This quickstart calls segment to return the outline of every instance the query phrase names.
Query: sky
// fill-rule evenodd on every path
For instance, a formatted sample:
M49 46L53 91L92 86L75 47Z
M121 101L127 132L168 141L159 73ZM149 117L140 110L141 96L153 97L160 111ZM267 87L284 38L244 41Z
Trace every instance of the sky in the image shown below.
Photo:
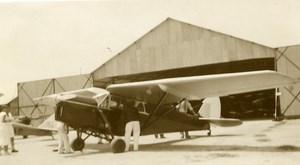
M184 22L230 35L273 48L300 44L300 1L296 0L183 0L80 0L75 1L67 0L0 0L0 93L4 94L0 99L0 104L17 96L17 83L90 73L115 55L124 49L169 17Z

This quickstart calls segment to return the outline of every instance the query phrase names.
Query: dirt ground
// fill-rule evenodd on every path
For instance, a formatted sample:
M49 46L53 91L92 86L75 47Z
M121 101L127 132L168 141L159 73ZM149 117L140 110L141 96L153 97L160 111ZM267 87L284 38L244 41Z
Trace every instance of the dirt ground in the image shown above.
M155 139L154 136L144 136L140 138L140 151L131 151L119 154L110 153L109 144L97 145L98 139L92 137L87 139L85 149L81 152L77 151L72 154L64 155L58 155L58 153L51 151L57 147L57 139L55 135L55 140L48 136L40 137L31 136L27 139L17 136L16 139L16 146L19 152L6 156L0 156L0 160L1 164L14 165L37 165L60 164L69 165L79 164L83 165L100 164L108 164L112 165L117 164L143 165L154 164L169 164L173 165L182 164L231 164L241 164L245 165L249 164L253 165L268 164L272 165L281 164L289 164L287 165L299 164L300 158L300 120L284 120L279 122L275 122L270 120L254 121L246 121L242 126L226 128L212 127L212 136L208 137L205 131L196 131L190 132L192 139L182 140L179 133L175 133L165 134L166 139ZM70 133L70 140L75 138L74 132Z

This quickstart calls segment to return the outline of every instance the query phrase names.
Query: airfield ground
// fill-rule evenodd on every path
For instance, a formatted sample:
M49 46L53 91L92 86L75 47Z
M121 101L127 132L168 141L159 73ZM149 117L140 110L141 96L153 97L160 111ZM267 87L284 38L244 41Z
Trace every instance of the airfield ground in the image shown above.
M31 136L27 139L23 139L17 135L16 140L16 145L20 153L14 153L8 156L0 156L0 160L1 164L12 165L54 165L58 164L69 165L75 165L79 164L83 165L102 164L108 165L120 164L125 165L129 164L131 165L136 164L140 165L167 164L175 165L184 164L223 164L221 165L230 164L273 165L282 164L295 165L300 163L300 119L295 120L284 120L279 122L275 122L270 120L254 121L246 121L242 126L227 128L212 128L212 136L206 136L207 131L200 131L190 132L192 139L184 140L180 139L180 133L175 133L165 134L166 139L155 139L154 136L145 136L140 138L140 150L135 152L134 151L118 154L110 153L109 144L98 145L96 138L89 138L86 142L86 146L83 152L78 151L67 155L60 155L51 151L57 147L57 138L53 141L51 137L39 137ZM75 133L70 133L70 140L75 139Z

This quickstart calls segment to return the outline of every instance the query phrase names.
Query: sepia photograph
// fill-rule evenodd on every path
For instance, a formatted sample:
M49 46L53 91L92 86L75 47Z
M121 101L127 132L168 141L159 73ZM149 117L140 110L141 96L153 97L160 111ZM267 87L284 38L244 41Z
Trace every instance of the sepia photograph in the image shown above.
M192 165L196 164L211 165L254 165L298 165L300 160L300 1L294 0L151 0L0 0L0 163L12 165L76 165L82 164L139 165Z

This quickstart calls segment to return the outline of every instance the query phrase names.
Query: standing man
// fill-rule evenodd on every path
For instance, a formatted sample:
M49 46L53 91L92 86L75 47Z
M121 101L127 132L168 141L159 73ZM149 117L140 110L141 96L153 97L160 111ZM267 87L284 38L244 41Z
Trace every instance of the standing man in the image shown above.
M72 153L72 151L69 141L69 136L68 138L66 127L64 123L60 121L57 121L56 125L58 132L59 139L58 152L60 154L68 154Z
M138 149L138 145L140 133L140 126L138 110L135 106L134 108L134 101L129 101L124 105L125 117L126 122L125 131L125 140L126 146L125 151L129 151L129 144L132 131L133 132L134 142L134 151L137 151Z
M190 103L187 99L184 99L181 103L177 105L177 107L178 111L182 113L187 114L189 110L193 115L197 116L195 115L197 115L193 109ZM185 138L188 139L192 137L189 136L189 132L188 131L179 132L181 133L181 138Z
M61 121L59 121L55 119L56 121L56 129L57 127L59 141L58 148L57 150L53 150L54 152L58 151L59 154L68 154L72 153L71 144L70 146L69 138L67 134L67 126ZM56 107L56 114L63 114L63 106L59 106L61 107Z

